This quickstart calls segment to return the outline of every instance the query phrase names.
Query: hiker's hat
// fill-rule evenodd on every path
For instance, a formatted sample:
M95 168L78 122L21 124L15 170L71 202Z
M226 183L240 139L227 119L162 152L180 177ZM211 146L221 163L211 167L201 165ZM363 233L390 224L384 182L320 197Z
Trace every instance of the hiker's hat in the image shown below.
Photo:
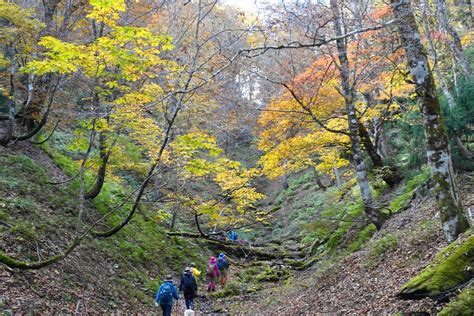
M224 258L225 256L225 254L224 253L220 253L219 256L219 258Z
M171 281L172 279L172 275L168 274L167 276L166 274L165 280L167 281Z
M190 267L195 267L196 263L195 265L195 262L191 262Z
M189 272L191 270L190 267L185 267L184 271L187 272Z
M210 260L211 263L215 263L217 261L215 257L211 257Z

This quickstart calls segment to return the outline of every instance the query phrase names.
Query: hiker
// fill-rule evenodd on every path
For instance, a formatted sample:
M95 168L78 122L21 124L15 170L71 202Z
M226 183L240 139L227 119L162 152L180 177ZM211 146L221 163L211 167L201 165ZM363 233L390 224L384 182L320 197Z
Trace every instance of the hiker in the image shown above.
M157 293L155 300L155 305L161 307L163 312L163 316L171 316L171 313L173 305L173 298L177 300L179 299L178 291L173 283L171 275L167 275L164 283L160 287Z
M202 272L198 270L195 266L196 265L193 261L190 265L190 269L194 276L196 280L196 283L198 283L201 273Z
M209 261L209 263L206 269L206 274L208 282L208 292L213 291L215 291L215 285L216 281L219 276L219 271L217 265L217 260L215 257L211 257Z
M232 230L230 230L228 234L228 238L231 240L229 241L236 242L238 238L238 235Z
M218 257L217 264L219 272L220 278L220 283L222 287L224 287L226 283L228 274L228 270L230 265L229 261L226 259L225 260L225 255L224 253L220 253Z
M197 295L197 291L198 289L197 285L196 280L191 270L191 268L187 267L186 267L184 272L181 278L179 289L181 291L183 291L184 297L185 299L186 309L189 309L194 310L194 300Z

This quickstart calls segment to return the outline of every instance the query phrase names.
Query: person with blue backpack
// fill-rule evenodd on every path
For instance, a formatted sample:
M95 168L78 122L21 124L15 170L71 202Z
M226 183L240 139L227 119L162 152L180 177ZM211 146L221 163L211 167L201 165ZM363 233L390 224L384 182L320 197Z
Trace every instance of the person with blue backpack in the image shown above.
M217 260L217 266L219 271L220 281L221 286L224 287L226 283L228 275L228 272L230 264L228 260L225 258L225 254L224 253L220 253Z
M163 312L163 316L171 316L172 309L173 305L173 299L179 300L178 292L176 287L173 283L171 275L167 275L164 283L160 287L157 292L155 300L155 305L161 307Z

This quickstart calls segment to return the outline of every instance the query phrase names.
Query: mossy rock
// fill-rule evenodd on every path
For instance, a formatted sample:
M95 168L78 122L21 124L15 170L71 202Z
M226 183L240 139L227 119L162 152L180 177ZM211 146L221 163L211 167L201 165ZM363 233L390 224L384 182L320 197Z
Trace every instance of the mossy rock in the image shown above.
M235 296L239 295L242 291L242 284L236 281L231 281L226 284L223 290L222 290L215 292L209 294L210 297L219 298L221 298Z
M400 290L398 296L402 298L411 299L417 299L425 297L431 297L436 298L448 291L469 281L474 275L474 237L472 229L471 229L447 247L437 254L432 263L427 267L418 275L403 286Z
M450 302L438 315L441 316L457 315L460 316L470 316L474 314L474 284L472 284L463 290L457 297L457 298Z
M275 268L268 266L263 270L263 271L255 276L255 279L259 282L278 282L276 281L287 279L290 275L289 270L286 268Z

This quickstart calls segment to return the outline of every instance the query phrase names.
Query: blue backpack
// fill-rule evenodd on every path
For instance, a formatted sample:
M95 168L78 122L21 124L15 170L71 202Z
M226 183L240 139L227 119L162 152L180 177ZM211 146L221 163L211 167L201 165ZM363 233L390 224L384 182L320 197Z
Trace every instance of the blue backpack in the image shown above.
M221 270L227 269L229 266L229 265L228 261L223 258L219 258L217 262L218 269Z
M168 283L164 283L162 287L160 292L158 296L158 299L161 304L166 304L172 302L173 292L172 285Z

